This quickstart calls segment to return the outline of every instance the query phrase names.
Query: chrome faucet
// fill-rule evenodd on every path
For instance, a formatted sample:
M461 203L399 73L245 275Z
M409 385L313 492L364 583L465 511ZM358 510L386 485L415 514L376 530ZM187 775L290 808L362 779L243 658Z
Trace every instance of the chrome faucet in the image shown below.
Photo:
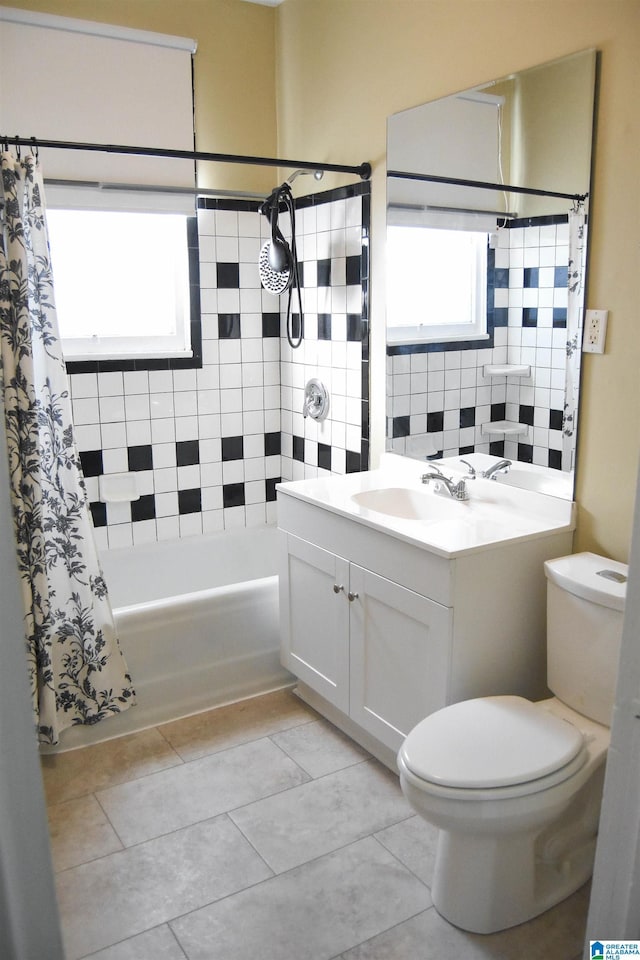
M489 467L487 470L482 472L481 476L486 479L496 479L496 475L499 473L507 473L512 464L511 460L503 459Z
M420 480L425 484L432 480L438 481L443 484L452 498L459 501L465 501L469 499L469 495L466 486L466 478L461 479L457 483L443 474L437 466L433 465L430 472L422 475Z

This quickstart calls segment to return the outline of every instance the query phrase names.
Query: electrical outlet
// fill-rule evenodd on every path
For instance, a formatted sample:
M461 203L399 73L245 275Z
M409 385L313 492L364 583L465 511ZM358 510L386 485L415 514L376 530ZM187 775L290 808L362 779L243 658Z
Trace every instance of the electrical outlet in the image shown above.
M583 352L596 353L604 354L608 314L608 310L592 310L586 310L585 321L585 325L583 339Z

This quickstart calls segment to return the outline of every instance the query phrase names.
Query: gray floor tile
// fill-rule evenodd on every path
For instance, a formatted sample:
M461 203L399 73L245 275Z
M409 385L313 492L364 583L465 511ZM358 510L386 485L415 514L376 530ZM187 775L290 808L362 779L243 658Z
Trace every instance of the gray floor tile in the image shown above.
M467 934L453 927L441 919L432 907L411 918L342 954L340 960L432 960L491 960L495 957L482 943L482 938ZM521 960L529 960L528 955L524 953Z
M83 960L185 960L185 955L168 925L163 925L93 954Z
M56 880L59 905L68 960L73 960L112 945L269 877L271 872L225 815L215 819L139 845L58 874Z
M308 780L308 776L277 746L266 738L183 764L178 767L97 793L98 799L124 844L128 846L209 818L260 798L285 790Z
M47 803L60 802L91 793L97 790L138 778L182 763L181 759L156 728L61 754L44 756L41 763Z
M410 816L412 812L402 794L397 779L375 760L360 763L306 784L233 811L230 815L250 841L277 873L287 870Z
M372 838L368 838L175 921L171 925L189 960L309 960L328 960L358 942L424 909L429 903L429 891Z
M51 850L54 870L59 871L81 864L121 849L122 844L95 797L91 795L53 805L48 808L48 813Z
M438 830L419 816L414 816L375 834L377 839L420 879L430 887L432 881Z
M162 725L158 728L180 756L187 761L257 739L317 718L317 714L289 690L284 690L246 700Z
M344 768L369 757L370 754L331 724L323 719L300 725L270 737L279 746L313 777L319 777Z
M428 960L435 957L439 960L566 960L573 957L583 940L586 914L585 895L582 890L562 904L529 922L499 933L488 935L468 933L451 925L432 908L394 927L344 953L340 960Z

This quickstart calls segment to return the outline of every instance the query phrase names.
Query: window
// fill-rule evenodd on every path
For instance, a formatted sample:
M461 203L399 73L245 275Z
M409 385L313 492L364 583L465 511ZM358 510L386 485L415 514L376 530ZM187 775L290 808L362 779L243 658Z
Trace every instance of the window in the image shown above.
M115 369L138 369L196 367L201 365L197 278L198 266L195 220L195 162L187 154L194 149L193 102L193 39L0 6L0 111L5 129L40 140L150 147L153 154L121 153L117 150L68 150L43 147L40 152L44 178L58 310L66 359ZM189 269L192 273L191 342L189 347ZM185 152L185 157L153 155L154 149Z
M65 360L126 359L192 356L190 337L190 290L187 216L183 214L115 210L51 209L47 212L58 319Z
M481 339L487 339L487 307L486 303L488 234L484 232L389 225L387 232L387 337L392 344Z

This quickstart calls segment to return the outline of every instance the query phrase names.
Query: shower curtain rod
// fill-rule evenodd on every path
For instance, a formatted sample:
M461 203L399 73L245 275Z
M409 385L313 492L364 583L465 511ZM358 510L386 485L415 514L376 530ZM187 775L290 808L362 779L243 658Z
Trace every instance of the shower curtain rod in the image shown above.
M572 194L518 186L471 180L444 177L440 176L392 170L387 170L387 176L396 179L412 180L486 189L495 190L508 193L515 193L572 200L578 202L583 202L589 194Z
M104 144L49 140L32 137L8 136L0 134L0 144L30 147L34 149L43 148L100 152L203 161L234 163L251 165L292 167L308 170L357 174L363 181L371 178L371 165L366 162L356 166L323 162L321 163L265 157L203 152L201 151Z

